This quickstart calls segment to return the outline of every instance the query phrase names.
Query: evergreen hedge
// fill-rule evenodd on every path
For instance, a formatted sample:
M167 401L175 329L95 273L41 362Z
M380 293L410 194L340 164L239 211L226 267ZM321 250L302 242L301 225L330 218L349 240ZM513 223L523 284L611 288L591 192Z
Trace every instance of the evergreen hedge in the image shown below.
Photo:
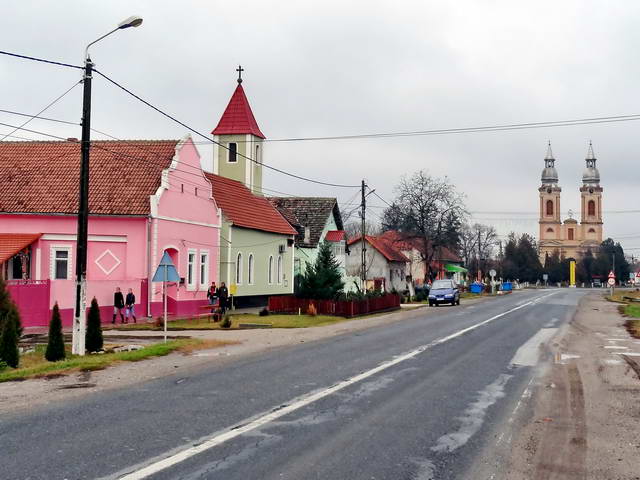
M95 296L92 300L88 315L85 343L86 350L90 352L97 352L103 349L103 339L101 325L100 309Z
M56 302L53 308L52 315L49 326L48 342L45 354L45 357L48 361L53 362L64 359L66 355L65 352L64 339L62 329L62 324L60 316L58 304Z

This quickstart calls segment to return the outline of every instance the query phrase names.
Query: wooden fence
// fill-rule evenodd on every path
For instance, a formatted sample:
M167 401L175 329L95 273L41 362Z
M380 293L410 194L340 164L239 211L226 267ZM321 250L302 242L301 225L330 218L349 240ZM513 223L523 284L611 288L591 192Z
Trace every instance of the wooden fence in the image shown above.
M400 296L396 294L387 294L382 296L369 298L364 300L354 301L344 301L301 299L294 296L277 296L269 297L268 308L271 313L287 313L296 314L299 312L306 313L311 303L315 306L318 314L351 317L364 315L377 312L396 309L400 308Z

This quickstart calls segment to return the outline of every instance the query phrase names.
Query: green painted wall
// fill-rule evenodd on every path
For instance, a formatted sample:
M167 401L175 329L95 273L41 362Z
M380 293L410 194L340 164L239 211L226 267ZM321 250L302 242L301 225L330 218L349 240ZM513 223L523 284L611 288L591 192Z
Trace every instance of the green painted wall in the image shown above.
M282 275L281 282L278 282L277 268L279 253L279 245L287 245L287 240L290 236L231 226L227 221L223 221L221 232L220 273L220 281L225 281L228 287L236 282L236 265L238 253L242 253L242 268L241 283L237 284L237 296L288 294L293 293L293 278L292 274L294 247L285 247L285 251L282 255ZM253 279L249 285L249 256L253 254ZM273 256L272 282L269 283L269 256ZM225 239L230 241L230 245Z
M217 154L218 174L224 177L239 181L248 186L255 194L262 195L262 166L243 157L244 155L255 160L256 152L256 145L259 145L260 155L264 159L264 145L261 138L252 135L248 135L251 141L247 143L247 135L241 135L222 135L218 136L218 141L224 145L235 142L237 145L237 162L233 163L228 162L228 149L221 147L217 147ZM247 167L251 172L251 176L247 177ZM249 178L249 185L247 185L247 178Z

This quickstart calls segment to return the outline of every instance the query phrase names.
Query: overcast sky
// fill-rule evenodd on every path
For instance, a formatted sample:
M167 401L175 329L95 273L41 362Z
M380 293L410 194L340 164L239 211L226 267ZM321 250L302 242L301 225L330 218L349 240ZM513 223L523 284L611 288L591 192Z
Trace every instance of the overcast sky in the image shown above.
M245 67L243 84L261 129L269 139L406 131L544 121L639 113L638 88L640 77L640 3L633 1L455 1L214 1L4 1L0 48L4 50L77 64L82 63L84 46L133 13L145 18L142 27L120 31L91 48L96 67L202 133L209 133L216 125L236 85L236 65ZM400 176L424 169L436 176L447 176L466 196L471 212L519 212L515 213L474 213L475 219L495 225L502 235L512 230L537 234L538 189L547 140L551 139L563 193L561 210L579 212L579 188L589 139L593 141L604 190L605 234L621 241L630 254L640 255L640 213L607 213L622 210L640 210L639 121L618 123L450 135L355 140L273 143L266 145L264 161L278 168L329 182L357 184L363 179L388 201ZM120 138L143 139L180 138L186 131L97 77L93 87L92 126ZM34 114L79 80L79 71L0 56L1 108ZM300 195L336 196L345 203L357 191L313 185L274 173L265 174L264 187ZM81 111L80 85L43 115L79 122ZM80 137L80 128L35 120L28 127L67 137ZM202 145L203 165L211 166L211 149ZM0 112L0 122L15 124L21 119ZM383 203L373 197L372 214Z

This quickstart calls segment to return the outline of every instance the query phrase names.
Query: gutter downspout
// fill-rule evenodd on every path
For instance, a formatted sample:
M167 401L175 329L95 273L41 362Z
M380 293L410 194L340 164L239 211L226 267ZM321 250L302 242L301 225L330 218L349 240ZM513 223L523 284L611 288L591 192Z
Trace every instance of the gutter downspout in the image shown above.
M151 238L152 230L152 225L153 219L151 215L148 216L147 227L147 268L147 316L152 318L151 311L151 303L152 299L151 297L153 289L152 288L152 279L151 250L152 242Z

